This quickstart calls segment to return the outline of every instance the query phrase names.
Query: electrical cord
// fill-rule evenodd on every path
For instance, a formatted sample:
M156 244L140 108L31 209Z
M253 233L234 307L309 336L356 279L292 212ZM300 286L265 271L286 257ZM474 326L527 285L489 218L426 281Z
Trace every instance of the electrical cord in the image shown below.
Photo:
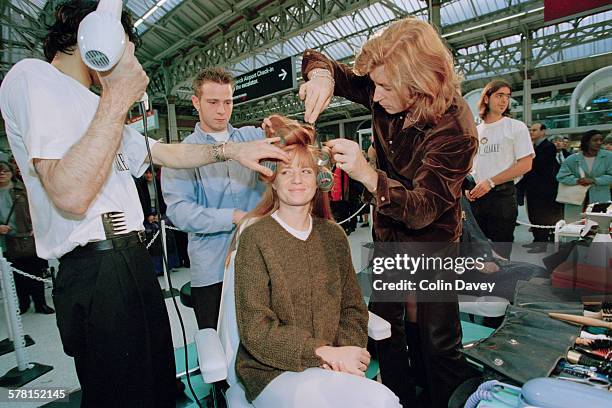
M203 408L196 394L191 383L189 370L188 349L188 345L186 337L186 332L183 320L176 299L170 275L170 270L168 267L166 248L162 243L162 261L167 275L169 288L173 303L178 316L181 329L184 346L185 369L187 381L190 391L198 407ZM161 223L161 219L159 199L157 192L159 191L157 187L157 179L148 137L147 114L145 103L146 102L140 101L139 104L140 111L143 117L143 130L148 158L150 164L153 177L154 197L155 204L160 220L160 227L164 227Z
M520 394L521 388L506 384L496 380L491 380L481 384L475 392L469 397L464 406L464 408L476 408L481 401L486 400L488 401L495 400L507 406L512 407L514 404L502 398L494 393L495 390L506 388L514 391Z

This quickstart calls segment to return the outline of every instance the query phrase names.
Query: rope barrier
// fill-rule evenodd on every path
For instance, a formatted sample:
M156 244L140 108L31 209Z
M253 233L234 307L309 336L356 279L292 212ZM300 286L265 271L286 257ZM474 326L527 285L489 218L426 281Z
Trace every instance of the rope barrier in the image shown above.
M18 274L32 279L46 283L51 283L51 280L32 275L22 271L15 268L12 268L13 271ZM554 229L555 226L540 225L536 225L518 220L516 221L518 224L533 228L548 229ZM365 203L353 214L347 218L337 223L340 225L348 221L357 216L361 211L364 208L369 204ZM158 237L160 234L161 230L158 230L154 235L149 243L147 243L146 247L148 250ZM172 226L166 225L165 228L170 230L181 231L180 229Z
M546 225L536 225L525 222L518 220L516 222L521 225L522 225L533 228L546 229L554 229L556 228L555 225L550 226Z
M35 280L46 283L51 283L53 282L49 279L47 279L40 277L32 275L17 269L13 267L11 267L12 271L18 274L29 278Z

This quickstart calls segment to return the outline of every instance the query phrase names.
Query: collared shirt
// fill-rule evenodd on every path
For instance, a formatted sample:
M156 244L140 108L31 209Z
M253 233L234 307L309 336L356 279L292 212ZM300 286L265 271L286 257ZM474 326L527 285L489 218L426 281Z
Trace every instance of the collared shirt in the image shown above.
M561 164L564 162L566 158L562 151L561 150L556 153L556 158L558 163Z
M542 137L538 139L533 143L534 149L538 147L546 138L544 137Z
M184 169L180 170L165 168L162 173L162 191L167 207L167 215L176 227L189 233L189 251L192 287L198 287L211 285L223 281L224 263L234 230L232 219L234 209L249 211L257 205L266 187L259 179L258 173L244 167L235 161L225 161L204 166L194 169ZM263 139L265 134L260 128L246 127L236 129L228 125L229 142L242 142ZM194 132L182 142L189 144L212 144L217 143L214 138L202 130L198 122Z
M376 194L377 205L374 215L374 233L376 241L391 242L417 241L424 242L450 242L458 239L461 231L461 213L460 206L461 184L471 168L471 163L477 147L477 133L472 113L458 92L450 107L436 123L415 122L404 129L407 112L390 115L378 104L373 101L375 86L369 76L358 76L347 66L330 60L314 50L305 50L302 62L302 76L306 78L309 71L315 68L329 69L334 74L335 86L334 94L363 105L372 111L374 142L379 167Z

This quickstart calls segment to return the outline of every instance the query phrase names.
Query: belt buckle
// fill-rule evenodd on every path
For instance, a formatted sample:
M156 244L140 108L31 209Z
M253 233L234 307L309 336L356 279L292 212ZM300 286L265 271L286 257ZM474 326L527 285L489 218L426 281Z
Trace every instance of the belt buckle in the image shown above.
M144 231L138 231L137 234L138 239L140 243L144 243L146 240L146 235Z

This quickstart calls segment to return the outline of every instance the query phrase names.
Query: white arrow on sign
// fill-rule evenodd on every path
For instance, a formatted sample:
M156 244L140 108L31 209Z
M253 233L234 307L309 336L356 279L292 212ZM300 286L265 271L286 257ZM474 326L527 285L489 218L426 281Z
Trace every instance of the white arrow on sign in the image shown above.
M287 73L284 69L281 69L282 73L278 75L281 79L282 80L286 79Z

